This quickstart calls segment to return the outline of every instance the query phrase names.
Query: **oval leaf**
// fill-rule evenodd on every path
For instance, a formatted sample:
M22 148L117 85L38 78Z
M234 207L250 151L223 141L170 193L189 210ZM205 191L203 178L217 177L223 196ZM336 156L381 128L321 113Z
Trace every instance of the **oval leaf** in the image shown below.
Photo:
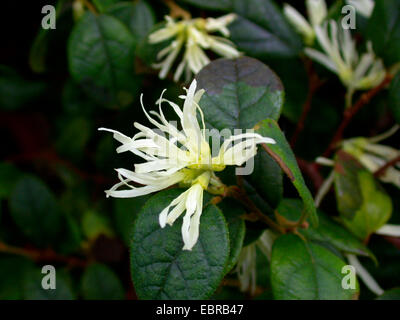
M267 119L262 121L255 126L256 131L263 136L273 138L276 142L276 144L269 144L266 148L267 153L271 155L287 175L297 190L304 203L304 209L312 224L317 226L318 222L318 219L312 195L306 185L294 155L284 135L275 120Z
M229 255L229 238L227 226L224 217L218 208L212 205L203 208L200 223L200 233L198 241L191 251L184 251L181 230L182 218L178 219L172 226L160 227L158 219L160 212L175 198L183 191L179 189L172 189L161 192L149 199L139 214L133 228L133 240L131 244L131 271L135 289L139 297L143 299L204 299L210 296L217 287L225 274L225 268Z
M33 177L24 177L18 181L11 195L10 202L10 208L11 214L15 222L24 234L30 239L39 245L43 245L49 243L56 239L59 234L61 227L62 217L58 205L54 196L44 183L38 179Z
M138 83L138 79L134 74L134 52L136 43L131 33L125 25L114 17L103 15L96 16L88 11L81 19L74 29L70 37L68 47L69 68L72 76L76 82L80 84L91 97L97 101L107 106L111 106L118 105L125 106L131 103L135 97L131 94L137 91Z
M358 294L358 286L356 282L356 289L343 289L341 284L343 278L342 269L346 264L327 249L315 244L307 243L297 236L292 234L288 234L280 237L275 241L272 248L271 265L271 283L273 292L275 299L297 299L320 300L345 300L355 298Z
M204 113L206 123L209 128L215 128L219 130L227 129L231 130L236 129L247 129L251 128L262 119L271 118L277 120L281 112L284 97L283 86L278 76L268 67L259 61L255 59L247 57L242 57L237 59L218 59L210 63L197 74L198 88L206 91L200 101L200 105Z

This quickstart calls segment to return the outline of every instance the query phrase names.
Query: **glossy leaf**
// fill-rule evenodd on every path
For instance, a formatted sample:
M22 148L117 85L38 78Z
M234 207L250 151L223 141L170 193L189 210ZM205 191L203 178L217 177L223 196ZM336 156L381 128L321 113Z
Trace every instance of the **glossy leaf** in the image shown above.
M335 164L335 184L336 196L338 203L338 207L343 222L349 230L362 239L366 239L372 233L384 225L390 218L392 211L392 201L370 172L364 169L353 157L342 151L337 154Z
M226 266L226 272L228 273L234 267L237 262L242 248L246 230L244 221L241 217L245 212L241 205L235 201L231 199L227 199L218 204L218 208L221 210L224 215L227 222L229 232L230 248L230 252L228 262Z
M225 274L226 266L229 256L229 232L224 218L219 209L212 205L203 208L200 223L200 233L198 241L191 251L182 250L183 246L181 231L182 218L178 219L172 226L160 227L158 219L160 212L175 198L183 191L179 189L172 189L161 192L149 199L139 214L133 229L133 239L131 245L131 273L136 291L140 299L204 299L210 296L217 287Z
M140 41L144 39L155 24L155 20L154 13L151 7L145 2L145 1L141 0L134 3L128 2L121 2L114 5L108 8L107 13L117 18L125 24L131 31L135 38Z
M219 130L227 129L231 130L236 129L251 129L260 119L271 118L277 120L281 112L284 94L281 81L271 69L262 63L255 59L247 57L242 57L237 59L217 59L202 69L196 77L198 84L198 89L205 89L205 93L200 101L200 105L204 113L206 123L209 128L215 128Z
M96 16L88 11L80 20L73 30L69 40L68 51L69 66L70 72L75 81L81 85L91 97L100 103L109 107L115 107L115 105L126 106L132 102L137 92L139 82L137 76L134 75L134 53L136 42L128 28L121 22L115 18L107 15L100 15Z
M305 213L310 219L311 223L314 225L318 225L318 219L315 208L313 198L308 188L305 183L295 157L284 135L280 129L278 124L272 119L267 119L258 123L255 127L256 131L263 136L273 138L276 142L276 144L270 144L266 146L269 154L274 158L289 178L303 200ZM258 152L265 152L263 149Z
M318 245L306 242L296 235L288 234L280 237L275 241L272 248L271 265L271 282L273 293L276 300L285 299L289 300L296 299L319 300L342 300L355 299L358 295L358 285L354 289L343 289L341 284L343 279L342 268L347 264L328 250Z
M392 81L389 92L389 106L397 123L399 123L400 125L400 74L397 74L397 75Z
M320 210L318 210L319 223L317 228L310 226L305 229L300 229L301 233L311 240L319 242L327 242L334 246L337 249L343 252L365 256L369 256L375 260L373 253L356 237L342 226L334 221ZM295 222L300 218L303 206L300 199L284 199L276 210L278 214L290 222Z
M122 284L120 280L116 274L110 268L105 265L99 264L93 264L86 269L82 277L82 281L81 285L83 298L89 300L119 300L124 298L124 292Z
M255 57L266 58L275 57L284 58L296 56L300 51L302 47L301 39L293 30L286 21L277 5L272 0L249 0L245 1L229 0L220 1L186 0L184 1L198 6L207 8L238 13L238 18L228 26L231 33L231 38L241 51Z
M61 229L62 217L56 200L53 194L43 182L36 178L32 177L22 177L17 183L11 195L10 202L10 206L11 214L15 222L22 232L30 239L39 245L43 245L55 240Z
M367 36L372 40L374 51L380 57L384 58L385 62L390 65L400 61L400 2L397 0L386 0L382 1L376 1L373 13L368 22Z

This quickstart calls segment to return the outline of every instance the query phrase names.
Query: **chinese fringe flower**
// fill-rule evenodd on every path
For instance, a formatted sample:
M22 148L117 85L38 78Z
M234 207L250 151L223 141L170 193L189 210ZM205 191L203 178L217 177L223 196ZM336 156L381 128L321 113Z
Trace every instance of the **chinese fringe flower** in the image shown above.
M253 295L255 294L257 278L257 249L266 256L269 261L271 257L272 244L276 237L271 231L267 230L263 232L263 233L257 241L244 247L241 252L237 263L236 270L238 277L241 291L249 291Z
M325 0L306 0L306 4L307 12L310 22L307 21L305 17L300 14L295 8L288 4L284 4L284 13L286 17L289 21L303 37L304 41L307 45L312 45L315 39L315 27L320 26L325 19L327 15L327 8Z
M249 132L232 136L224 141L217 156L212 157L210 146L205 137L205 128L203 116L199 103L204 90L196 91L196 80L193 80L185 95L179 97L184 100L183 110L176 104L161 97L157 102L160 112L150 111L150 114L145 110L141 95L141 102L144 113L151 123L157 129L151 129L139 123L133 125L140 131L131 138L116 131L103 128L98 129L112 132L115 139L119 141L122 145L117 148L118 153L129 151L144 159L145 163L135 164L135 172L124 169L116 169L120 181L110 189L106 191L107 196L122 198L141 196L167 188L178 183L189 188L170 203L159 215L159 224L163 229L167 224L172 225L177 218L185 212L182 227L182 234L185 250L191 250L197 241L199 234L199 226L203 203L203 191L207 190L212 193L222 194L224 186L213 172L223 170L227 164L239 166L243 164L257 153L257 144L264 143L276 143L273 139ZM178 130L176 126L166 120L161 106L164 101L176 112L183 130ZM202 122L202 130L197 119L197 112L199 112ZM142 186L133 186L132 182Z
M370 17L373 11L374 7L375 4L373 0L346 0L347 4L352 5L356 10L356 12L365 17L368 18Z
M400 156L400 150L397 150L389 146L383 145L376 143L395 133L400 127L396 126L387 133L377 137L369 138L359 137L343 141L343 149L352 155L366 168L373 173L376 171L388 162ZM400 161L392 166L387 168L384 173L379 176L380 180L387 183L391 183L400 188Z
M338 32L338 24L333 20L328 21L330 22L315 28L318 41L322 48L324 53L311 48L306 48L305 53L310 57L323 65L330 70L338 75L342 82L348 89L351 93L355 90L364 90L375 87L381 83L385 77L386 73L383 63L381 59L377 59L372 49L372 45L368 41L367 48L367 52L359 56L356 47L355 41L351 38L351 34L349 30L341 28L340 32ZM328 32L328 24L330 28L330 32Z
M154 44L173 38L172 43L158 53L157 60L163 59L160 63L154 64L154 68L161 69L159 75L161 79L165 78L181 50L184 46L183 60L179 64L174 74L174 81L178 81L184 71L188 82L192 73L196 74L206 65L211 61L202 49L209 49L226 58L235 58L241 55L234 47L234 44L225 38L229 36L229 31L226 27L236 18L236 14L230 14L217 18L206 18L208 19L198 18L189 20L175 21L170 16L166 16L166 27L156 31L149 35L149 43ZM220 32L224 37L212 36L208 34L216 31Z

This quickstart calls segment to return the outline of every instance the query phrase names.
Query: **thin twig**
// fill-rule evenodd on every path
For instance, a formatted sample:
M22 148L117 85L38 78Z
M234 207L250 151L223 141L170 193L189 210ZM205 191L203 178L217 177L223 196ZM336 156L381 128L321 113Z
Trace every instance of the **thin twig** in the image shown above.
M311 109L313 96L318 89L323 83L323 82L319 80L318 76L315 72L313 68L311 60L305 60L306 71L307 69L309 87L305 103L303 105L302 112L294 133L290 140L290 144L293 149L295 145L301 132L303 131L307 117Z
M191 14L187 11L182 8L178 5L176 4L174 0L163 0L165 4L169 7L170 11L170 16L173 18L180 18L180 17L186 20L192 19L191 18Z
M328 147L323 154L323 157L329 157L340 141L342 140L344 132L353 118L365 105L369 103L372 98L374 97L381 91L390 83L394 76L388 73L387 75L380 85L363 94L360 98L352 107L345 109L343 115L343 119L341 123L331 141Z
M86 267L88 263L87 261L74 257L65 256L57 254L54 250L49 248L47 249L28 249L11 246L0 241L0 252L18 255L26 257L35 261L42 261L57 262L64 263L71 267Z
M400 162L400 156L397 156L397 157L389 161L380 168L375 172L374 171L374 176L377 177L379 177L385 173L387 169L393 166L397 163Z
M226 195L234 198L241 202L257 219L265 223L272 228L277 231L281 233L284 233L284 229L270 218L262 213L262 212L253 202L247 195L244 190L243 190L236 186L230 186L227 191Z
M94 14L97 15L98 13L94 5L87 0L80 0L88 9L90 11Z

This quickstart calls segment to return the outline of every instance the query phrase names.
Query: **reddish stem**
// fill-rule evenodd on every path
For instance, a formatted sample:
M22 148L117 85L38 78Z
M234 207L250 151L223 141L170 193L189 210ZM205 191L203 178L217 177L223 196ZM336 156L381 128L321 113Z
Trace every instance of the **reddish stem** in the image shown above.
M381 91L390 83L393 78L389 73L385 78L381 83L381 84L367 92L363 94L357 102L351 107L345 110L343 114L343 119L340 125L332 139L328 147L323 154L323 157L329 157L340 141L342 140L344 132L353 118L365 105L369 103L372 98L374 97Z

